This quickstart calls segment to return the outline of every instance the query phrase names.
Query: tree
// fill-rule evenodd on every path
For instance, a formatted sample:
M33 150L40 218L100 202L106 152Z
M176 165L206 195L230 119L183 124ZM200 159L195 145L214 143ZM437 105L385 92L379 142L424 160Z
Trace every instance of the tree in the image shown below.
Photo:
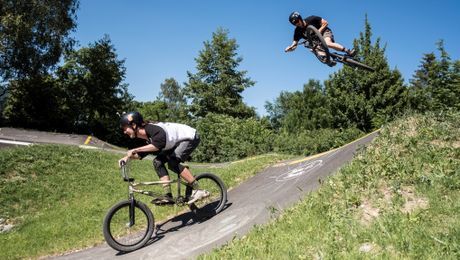
M204 49L200 51L199 56L195 60L197 63L197 72L194 74L187 72L189 82L185 83L185 93L187 98L191 99L191 103L190 110L195 117L204 117L209 113L222 114L240 118L248 118L256 115L254 108L248 106L243 102L241 94L245 89L254 85L254 83L250 78L246 77L246 71L238 71L237 68L242 61L242 57L237 57L237 51L238 46L235 39L228 39L228 31L220 28L212 35L212 40L204 42Z
M127 91L127 85L122 82L125 76L124 60L118 60L115 50L107 36L93 44L75 51L69 51L65 58L63 65L56 70L56 79L49 75L44 77L12 81L11 89L5 110L5 116L12 125L37 129L90 134L109 141L118 140L118 125L119 117L116 113L123 111L130 104L132 97Z
M183 122L183 123L187 122L188 117L187 112L187 103L182 89L178 82L173 78L168 78L160 85L161 91L157 99L157 100L165 103L166 109L166 117L168 121L175 122Z
M60 110L60 102L63 93L56 87L57 83L55 79L49 75L44 76L38 76L28 79L19 79L10 81L9 93L5 104L5 108L3 112L3 116L9 125L17 127L31 128L43 130L56 130L66 123L62 119L62 114Z
M330 99L332 112L334 116L334 124L336 128L346 128L355 125L361 130L368 131L375 127L378 127L385 122L390 120L404 111L407 105L407 91L400 72L396 69L390 70L388 63L384 54L385 47L381 48L379 37L374 45L371 44L371 28L366 15L365 20L365 31L360 33L360 38L354 42L354 46L358 54L355 58L375 68L375 72L366 72L362 70L358 70L348 67L344 67L325 81L327 95Z
M26 0L2 0L0 6L0 76L3 82L13 79L22 79L35 77L39 75L46 75L48 71L52 66L56 65L62 55L63 51L71 49L74 40L68 35L76 26L75 20L78 7L78 0L38 0L34 1Z
M119 60L117 56L116 51L107 35L104 38L76 51L70 51L66 57L64 65L57 70L59 85L64 97L61 104L62 113L66 116L67 121L83 132L91 133L101 138L112 139L114 130L118 129L118 117L117 113L123 111L129 104L133 97L127 91L127 84L123 83L125 76L124 60Z
M433 110L445 110L451 108L460 108L460 90L458 61L452 62L449 55L444 48L444 43L441 39L437 44L440 55L439 60L434 53L424 54L421 64L418 70L416 70L412 80L410 81L411 85L410 92L411 107L421 112Z
M289 133L295 133L301 130L311 130L323 128L327 128L332 126L332 116L328 99L324 92L324 88L319 81L311 79L308 83L303 86L303 91L298 91L291 93L283 91L273 104L269 102L266 103L266 109L269 115L270 122L275 129L283 128L285 130Z
M143 116L144 120L153 121L169 121L167 116L168 112L167 104L164 102L160 100L155 100L157 101L149 102L133 102L135 103L135 107L134 111L139 111Z
M415 71L415 73L410 81L411 85L410 92L410 103L412 108L418 111L426 111L430 110L434 107L434 103L432 94L433 82L436 78L436 70L437 64L436 57L434 53L428 53L423 56L421 64L418 70Z

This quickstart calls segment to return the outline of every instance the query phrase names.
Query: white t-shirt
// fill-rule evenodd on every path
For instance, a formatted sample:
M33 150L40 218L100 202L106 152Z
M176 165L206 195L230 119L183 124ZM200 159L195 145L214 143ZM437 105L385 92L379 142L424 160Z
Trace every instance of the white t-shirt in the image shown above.
M178 143L185 140L193 140L195 137L196 131L197 130L187 125L176 123L170 123L166 122L166 123L159 122L154 124L162 128L166 133L166 144L164 150L168 150L172 148Z

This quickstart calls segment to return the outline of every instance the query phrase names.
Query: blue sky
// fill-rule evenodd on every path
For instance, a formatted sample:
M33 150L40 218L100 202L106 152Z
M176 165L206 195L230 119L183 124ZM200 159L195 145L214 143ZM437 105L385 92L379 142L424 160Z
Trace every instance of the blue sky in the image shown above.
M391 68L398 68L407 83L419 65L423 54L436 51L436 42L443 38L447 51L454 60L459 59L460 51L458 44L460 42L459 29L460 0L393 0L379 1L361 0L339 1L333 0L325 1L237 0L227 1L205 0L140 0L136 1L116 0L80 0L80 8L77 14L77 28L73 35L83 47L102 38L105 34L109 35L120 59L125 59L125 66L127 70L125 82L129 84L129 91L139 101L153 101L158 96L161 84L167 78L174 77L181 85L188 80L186 71L195 72L196 63L195 59L204 46L204 42L212 39L212 34L219 27L229 30L229 37L236 39L239 46L238 53L243 59L239 69L248 71L248 76L257 83L243 92L245 103L256 108L260 115L265 115L264 105L266 101L273 101L283 91L299 91L309 79L316 79L322 82L343 65L340 64L333 68L321 64L304 48L299 46L295 52L285 53L283 49L291 43L294 27L288 23L288 15L296 9L305 17L309 15L319 15L328 21L337 42L349 47L364 29L364 20L367 13L373 34L373 43L379 36L382 44L386 44L386 55Z

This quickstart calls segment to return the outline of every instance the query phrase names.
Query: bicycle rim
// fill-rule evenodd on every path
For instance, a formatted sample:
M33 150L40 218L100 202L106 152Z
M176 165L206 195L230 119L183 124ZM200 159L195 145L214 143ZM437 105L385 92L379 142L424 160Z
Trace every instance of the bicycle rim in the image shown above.
M145 205L135 201L134 208L134 215L131 222L130 217L130 201L125 201L118 204L110 210L104 222L104 235L108 244L113 248L119 251L133 251L143 246L150 238L153 232L153 227L154 223L152 214Z
M209 196L193 203L190 208L197 213L202 215L209 216L219 213L223 208L227 199L227 195L225 186L221 180L216 176L212 174L204 174L197 176L196 180L199 184L199 189L206 190L211 194Z
M313 26L309 25L307 28L308 41L311 43L313 52L320 62L324 63L325 64L329 64L331 60L331 58L329 50L327 45L323 37L319 31Z

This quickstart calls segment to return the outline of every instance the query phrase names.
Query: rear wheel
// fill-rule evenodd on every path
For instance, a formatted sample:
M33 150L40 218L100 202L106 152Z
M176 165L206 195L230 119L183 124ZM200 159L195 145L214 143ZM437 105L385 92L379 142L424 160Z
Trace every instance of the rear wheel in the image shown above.
M310 46L313 52L320 62L325 63L323 64L328 64L331 62L331 58L329 50L325 41L323 37L319 31L313 26L309 25L306 30L307 32L307 36L309 43L310 41Z
M144 246L152 236L154 229L154 218L152 212L144 203L137 201L131 202L129 199L118 203L111 208L104 219L103 228L103 233L107 244L116 250L123 252L128 252L136 250Z
M196 180L198 183L198 189L205 190L209 192L209 196L193 203L189 205L190 209L198 215L201 216L212 216L220 212L224 207L227 200L227 191L225 186L222 180L217 176L213 174L209 173L205 173L197 176ZM186 191L186 196L190 196L194 190L191 187L187 186Z

